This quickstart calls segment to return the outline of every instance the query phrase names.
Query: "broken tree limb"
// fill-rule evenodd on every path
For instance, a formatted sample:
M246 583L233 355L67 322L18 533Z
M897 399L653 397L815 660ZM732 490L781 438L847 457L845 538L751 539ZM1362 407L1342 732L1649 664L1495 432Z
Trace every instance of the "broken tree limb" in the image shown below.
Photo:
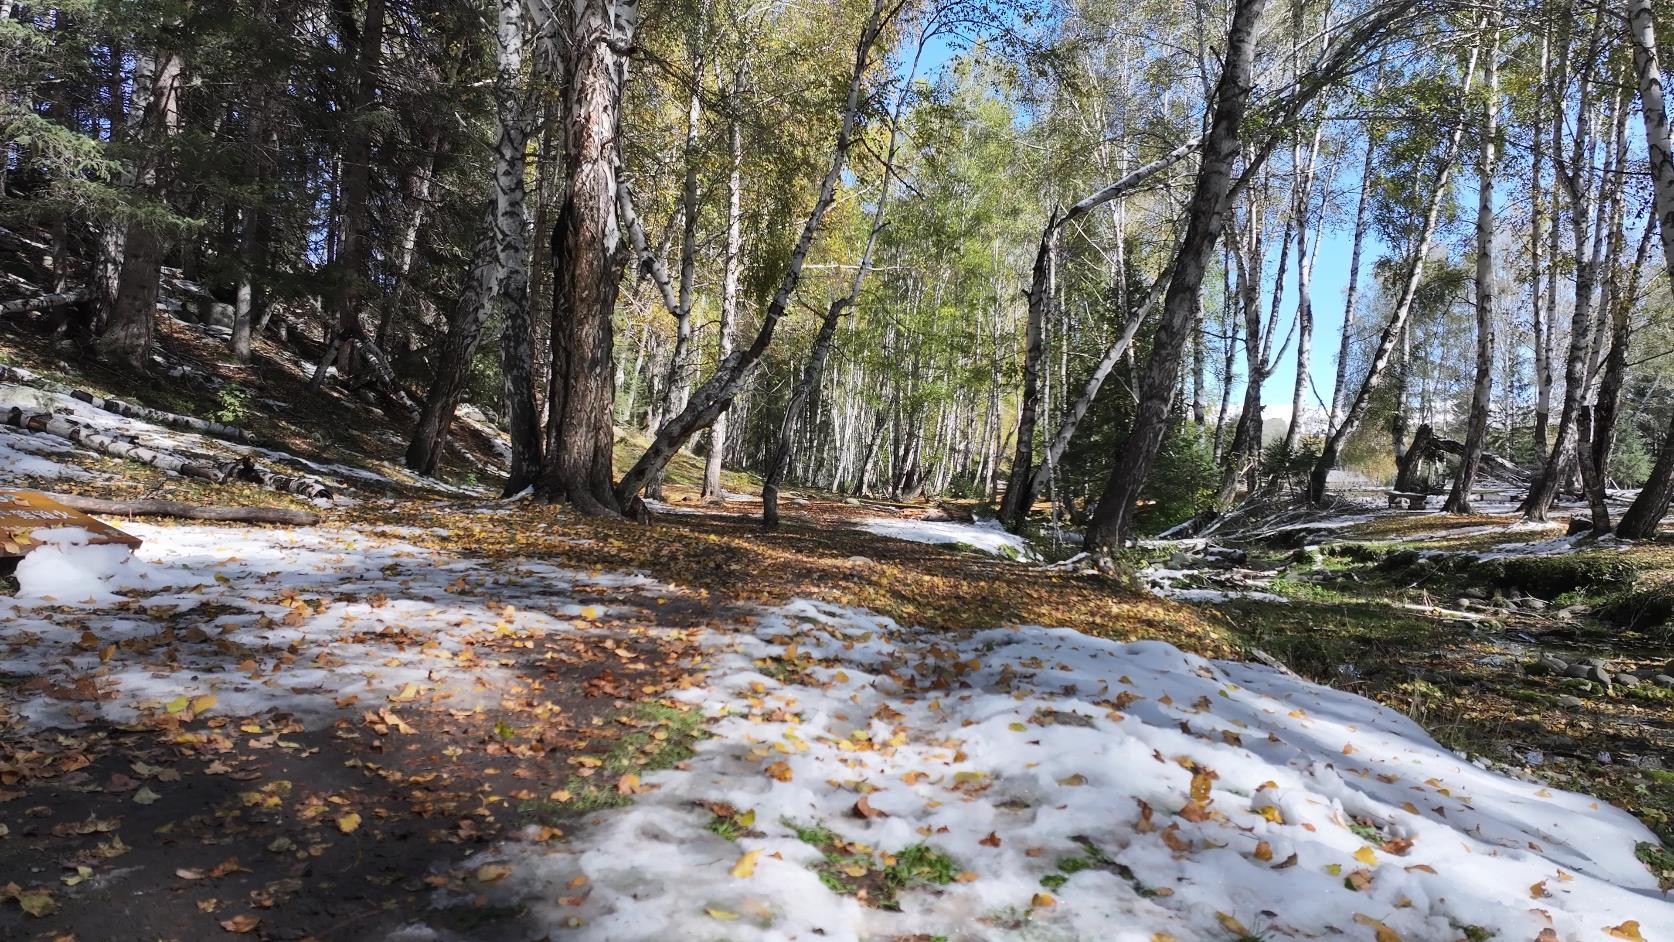
M183 476L221 483L225 479L221 470L211 465L191 461L168 452L163 452L103 434L87 426L65 417L49 413L26 413L18 407L12 407L6 415L5 424L29 431L55 435L100 453L138 462Z
M77 495L47 493L52 500L65 506L88 513L124 516L162 516L189 519L281 524L303 526L318 524L320 514L286 508L200 505L161 499L114 500Z
M160 425L201 433L249 444L256 439L245 430L204 419L167 412L100 396L47 379L22 368L0 364L0 381L26 386L48 392L64 394L111 413Z

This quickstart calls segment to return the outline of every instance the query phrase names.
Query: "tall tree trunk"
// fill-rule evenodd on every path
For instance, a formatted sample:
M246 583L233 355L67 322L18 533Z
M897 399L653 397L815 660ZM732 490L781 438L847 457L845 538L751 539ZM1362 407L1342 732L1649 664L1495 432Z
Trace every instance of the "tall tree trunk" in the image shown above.
M1296 313L1297 335L1296 373L1292 398L1292 411L1283 446L1283 452L1287 459L1298 451L1306 393L1309 389L1313 324L1311 290L1311 279L1317 245L1310 249L1308 228L1314 172L1323 128L1323 124L1316 124L1311 145L1307 151L1306 164L1296 195L1297 283L1298 296Z
M1530 189L1531 209L1529 252L1530 260L1531 327L1535 367L1536 399L1533 435L1533 444L1537 454L1545 454L1549 448L1548 433L1551 392L1551 333L1548 318L1555 315L1553 308L1543 304L1541 281L1542 269L1541 253L1547 224L1543 195L1543 147L1542 126L1546 101L1550 50L1550 31L1543 29L1532 120ZM1548 260L1549 265L1556 259L1554 253Z
M1555 173L1569 199L1571 236L1575 249L1574 297L1568 351L1565 363L1565 389L1554 440L1542 471L1536 477L1520 509L1528 521L1544 521L1567 475L1568 463L1578 460L1583 474L1593 478L1590 456L1577 451L1577 435L1584 430L1578 416L1587 404L1587 366L1591 353L1595 294L1598 280L1599 242L1603 237L1602 226L1594 226L1589 234L1590 210L1603 207L1604 201L1593 193L1589 126L1593 121L1590 77L1584 74L1580 83L1578 114L1572 153L1565 167L1555 149L1553 156ZM1618 98L1617 107L1626 107Z
M1103 555L1119 548L1131 525L1133 510L1167 430L1171 402L1195 299L1223 226L1225 202L1232 185L1232 167L1239 154L1239 134L1251 93L1251 72L1256 43L1256 29L1266 0L1237 0L1234 5L1224 60L1214 99L1214 108L1189 209L1179 258L1164 297L1162 315L1141 380L1136 414L1126 442L1106 484L1086 534L1086 547Z
M338 209L338 241L333 263L328 315L336 324L332 343L345 352L354 341L365 336L360 320L360 307L371 277L371 253L370 213L372 112L376 104L386 12L385 0L367 0L363 21L357 25L350 3L338 0L343 41L354 46L354 77L344 112L345 132ZM345 377L351 371L353 358L345 355L340 362ZM324 372L319 371L312 386L323 384Z
M1044 350L1043 327L1055 295L1056 243L1058 237L1057 214L1054 213L1040 241L1033 267L1032 285L1028 298L1022 390L1016 433L1017 438L1011 470L999 513L1000 521L1014 530L1020 527L1031 509L1033 494L1026 493L1032 472L1032 459L1041 385L1040 368Z
M149 371L165 241L156 223L137 221L127 227L115 300L98 341L100 355L140 373ZM170 50L156 55L153 82L140 127L148 152L136 181L140 190L154 200L165 201L169 190L168 156L172 139L179 131L183 65L179 56Z
M1310 474L1307 499L1316 504L1324 499L1329 474L1335 467L1344 443L1358 428L1370 406L1371 395L1380 384L1398 342L1404 334L1413 303L1422 281L1430 243L1438 223L1441 206L1462 141L1464 118L1462 114L1456 119L1439 164L1435 184L1418 237L1415 242L1406 277L1390 318L1381 335L1367 372L1353 398L1349 400L1341 421L1327 438ZM1473 84L1480 45L1480 38L1472 47L1465 69L1461 98L1467 101Z
M1470 498L1488 432L1495 343L1495 252L1494 197L1498 119L1498 69L1500 14L1495 8L1488 15L1489 35L1484 80L1486 94L1477 169L1478 195L1475 272L1476 358L1472 397L1463 452L1444 511L1456 514L1472 513Z
M1356 210L1341 333L1339 342L1327 436L1340 425L1347 406L1348 389L1347 370L1351 351L1352 333L1356 318L1362 251L1368 224L1367 212L1374 168L1375 146L1369 130L1365 158L1362 166L1360 191Z
M1653 187L1653 201L1666 274L1674 281L1674 144L1670 135L1651 4L1650 0L1627 0L1627 29L1633 49L1633 62L1642 109L1644 130ZM1617 525L1617 536L1637 539L1654 535L1674 494L1674 422L1665 436L1649 479Z
M522 0L500 0L497 21L497 70L495 82L497 119L496 168L494 180L494 234L497 246L499 280L494 298L502 317L501 352L504 397L512 457L503 496L512 496L535 484L542 464L540 419L534 389L534 325L530 302L526 198L526 159L535 99L523 87L523 64L526 39L525 9ZM539 86L548 78L541 67L536 69L535 84Z
M735 117L729 125L729 171L727 183L727 230L723 264L721 309L717 332L717 363L725 362L732 352L738 305L739 281L742 257L742 214L741 207L743 146L741 125ZM722 482L722 468L728 440L728 419L731 409L725 409L718 414L711 428L701 498L706 501L724 502L725 497ZM742 84L742 65L735 80L735 88Z
M678 290L671 311L675 319L675 334L665 386L665 401L657 413L663 416L677 415L684 407L692 386L693 362L693 312L699 208L698 165L700 158L698 142L701 116L701 76L705 62L698 27L694 25L688 48L690 74L687 115L683 151L684 173L681 203L682 225ZM647 496L662 499L663 476L660 472L648 482L645 489Z
M637 24L637 6L596 0L576 0L569 52L569 100L566 123L569 188L554 233L554 293L551 388L545 453L537 493L546 502L566 501L586 514L616 514L622 506L612 488L614 378L612 312L627 255L619 235L618 208L625 195L619 181L622 95Z

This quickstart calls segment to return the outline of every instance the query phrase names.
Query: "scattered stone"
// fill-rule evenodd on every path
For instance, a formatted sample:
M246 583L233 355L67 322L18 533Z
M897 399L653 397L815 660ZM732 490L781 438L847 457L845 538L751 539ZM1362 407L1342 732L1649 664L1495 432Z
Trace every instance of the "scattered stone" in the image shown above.
M1464 590L1462 594L1464 598L1476 600L1486 600L1490 597L1488 592L1481 587L1474 586Z
M843 499L844 504L852 506L859 506L861 502L858 498L851 497Z
M1181 570L1195 568L1196 560L1191 556L1183 552L1176 552L1170 556L1167 563L1167 567L1171 569Z
M1540 611L1545 609L1549 606L1546 601L1533 596L1525 596L1518 601L1519 606L1525 610L1534 611Z
M1584 678L1589 680L1608 685L1612 683L1614 675L1604 668L1596 665L1588 668Z
M870 558L860 555L848 557L847 562L853 565L862 566L868 566L874 564Z
M1652 682L1661 688L1674 690L1674 675L1664 674L1659 674L1652 677Z
M1592 668L1584 664L1571 664L1563 672L1564 676L1582 679L1588 679Z
M1538 659L1528 665L1528 673L1562 675L1567 670L1568 666L1563 660L1549 655L1541 655Z
M1560 695L1557 699L1558 704L1562 707L1569 708L1579 708L1585 706L1584 701L1573 695Z
M1623 672L1613 674L1613 680L1615 683L1625 687L1637 687L1641 682L1640 678L1631 673Z

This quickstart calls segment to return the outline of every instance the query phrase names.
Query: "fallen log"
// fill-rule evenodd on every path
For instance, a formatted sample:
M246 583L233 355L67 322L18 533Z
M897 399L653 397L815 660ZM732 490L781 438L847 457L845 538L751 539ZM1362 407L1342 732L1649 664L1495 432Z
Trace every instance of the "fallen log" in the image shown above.
M54 435L100 453L135 461L184 476L222 484L234 479L256 483L276 491L312 499L329 499L333 494L328 487L312 479L275 473L260 467L248 456L218 466L190 460L169 452L160 451L102 433L72 419L51 413L25 413L21 408L13 407L4 416L5 424L29 431Z
M0 302L0 317L33 310L44 312L78 304L88 296L88 292L84 290L52 293Z
M200 505L161 499L114 500L76 495L49 493L48 497L65 506L88 513L124 516L162 516L188 519L281 524L303 526L318 524L320 514L286 508Z
M0 364L0 381L12 383L42 390L66 395L111 413L148 422L247 443L255 442L254 436L245 430L204 419L172 413L104 397L49 380L22 368Z
M276 473L261 467L251 458L247 456L223 468L227 477L257 484L276 491L306 498L328 500L332 495L331 490L317 481L309 478Z
M29 431L55 435L100 453L138 462L183 476L221 483L225 480L225 472L215 466L189 460L168 452L163 452L107 435L65 417L49 413L26 413L20 408L13 406L6 415L5 424Z

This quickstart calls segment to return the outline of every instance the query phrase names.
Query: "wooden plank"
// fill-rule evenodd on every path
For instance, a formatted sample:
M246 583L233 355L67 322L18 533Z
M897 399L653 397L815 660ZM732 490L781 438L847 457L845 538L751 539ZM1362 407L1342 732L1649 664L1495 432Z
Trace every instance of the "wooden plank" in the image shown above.
M90 534L89 544L118 544L136 548L141 545L141 540L82 512L60 504L40 492L27 490L0 490L0 559L18 559L40 545L31 535L35 530L65 527L82 528Z

